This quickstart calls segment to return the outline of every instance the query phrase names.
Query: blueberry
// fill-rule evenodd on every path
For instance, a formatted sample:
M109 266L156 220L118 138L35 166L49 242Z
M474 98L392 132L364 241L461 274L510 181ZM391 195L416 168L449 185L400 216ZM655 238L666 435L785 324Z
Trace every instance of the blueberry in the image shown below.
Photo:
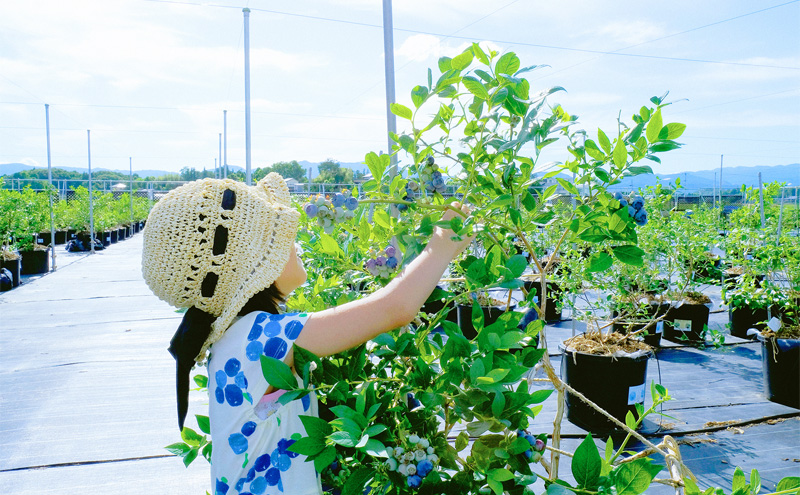
M636 210L640 210L644 205L644 199L640 196L635 196L631 204Z
M390 245L384 249L384 251L387 257L394 257L395 255L396 250L394 246Z
M336 193L333 197L331 201L332 205L335 207L340 207L344 206L345 202L345 200L344 196L340 193Z
M355 197L351 197L346 200L345 205L345 206L348 210L353 211L358 207L358 201Z
M642 208L634 214L634 220L638 226L643 226L647 224L648 220L648 215L646 209Z
M398 260L393 255L386 260L386 266L391 269L395 269L398 265Z
M304 206L304 210L306 214L309 218L313 218L317 215L318 209L318 207L314 204L309 203Z
M407 482L408 486L412 488L416 488L420 486L422 479L421 477L415 474L416 475L412 475L407 478Z
M535 308L529 308L518 325L518 329L525 331L528 325L534 321L538 320L538 314Z
M616 192L614 195L614 199L618 200L618 201L623 199L623 196L621 192Z
M426 476L430 473L433 468L433 464L427 459L419 462L417 466L417 474L422 477Z
M636 213L636 209L632 206L628 206L628 213L630 217L634 217L634 216Z
M431 155L429 155L426 160L426 164L429 166L433 166L435 162L434 157Z
M525 452L524 450L524 455L526 458L527 459L531 459L533 454L531 450L526 450Z

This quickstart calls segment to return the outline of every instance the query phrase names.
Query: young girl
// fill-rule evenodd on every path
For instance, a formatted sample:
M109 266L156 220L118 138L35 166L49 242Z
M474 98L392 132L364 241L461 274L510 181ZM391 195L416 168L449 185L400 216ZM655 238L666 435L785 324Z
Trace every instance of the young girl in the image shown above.
M169 348L176 361L179 428L183 426L188 407L189 374L195 363L208 363L210 431L214 447L210 463L214 495L290 493L294 495L317 495L323 492L313 464L287 449L299 435L306 435L298 415L317 415L317 402L313 394L281 406L277 401L283 391L275 391L262 376L260 355L273 357L292 365L292 348L295 343L319 356L328 356L361 344L378 335L409 323L433 290L451 260L467 246L469 239L454 240L452 231L437 228L423 252L410 263L387 286L362 299L312 314L279 314L278 303L306 281L306 272L294 246L300 212L291 206L288 188L279 174L271 173L252 187L230 180L207 179L183 185L164 196L151 211L144 233L143 276L155 295L175 306L188 308ZM446 221L458 213L448 209L441 218ZM467 209L454 202L454 208L466 216Z

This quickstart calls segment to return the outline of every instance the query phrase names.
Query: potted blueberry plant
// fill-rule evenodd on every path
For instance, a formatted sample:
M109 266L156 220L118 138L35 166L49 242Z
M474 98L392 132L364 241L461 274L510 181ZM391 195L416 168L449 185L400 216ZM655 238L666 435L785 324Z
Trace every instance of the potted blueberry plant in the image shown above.
M542 318L522 320L526 310L545 314L548 266L537 256L526 234L546 225L555 230L552 253L580 240L594 246L585 266L596 274L617 263L641 265L643 253L636 243L636 222L607 189L623 177L651 171L636 162L677 147L683 125L662 123L663 98L655 98L610 138L600 130L596 141L574 129L577 118L558 106L549 111L545 99L559 88L535 92L523 75L536 67L523 68L515 53L500 54L473 44L457 57L440 59L436 76L429 70L427 82L411 90L412 107L394 103L391 111L406 121L410 131L394 136L398 166L392 166L389 155L367 154L364 160L371 173L350 219L329 208L320 225L319 210L307 207L298 238L305 251L315 251L308 261L309 282L286 303L289 309L311 311L345 300L355 293L340 282L347 271L360 270L374 278L367 290L382 286L423 249L442 211L452 207L442 192L443 183L474 208L468 217L456 217L447 223L456 236L474 235L485 248L485 257L467 255L459 266L465 293L522 288L522 274L534 267L541 274L539 303L526 296L514 311L507 307L494 323L487 324L476 300L473 304L472 322L477 335L470 341L456 324L445 319L446 303L441 311L349 351L322 359L296 346L294 368L262 355L262 371L270 384L287 391L280 400L284 403L315 393L320 401L320 417L301 417L307 433L287 448L314 463L327 493L468 494L488 493L521 495L539 478L553 491L585 494L607 486L630 495L644 493L661 467L645 457L623 459L627 443L634 437L653 447L655 455L668 456L675 446L651 443L635 431L643 418L670 397L661 385L650 386L654 406L616 420L627 435L620 445L609 443L603 457L589 435L572 455L574 483L566 483L559 474L561 407L552 434L531 431L531 422L548 398L562 402L565 394L584 395L559 379L544 348L533 344L545 328ZM550 176L577 198L578 207L559 217L547 203L557 188L551 186L535 196L528 191L541 149L560 141L566 144L568 159ZM186 462L209 452L207 418L197 417L201 433L185 427L183 441L168 447ZM524 379L535 364L541 364L556 388L540 387ZM387 270L377 259L390 243L398 266ZM526 246L530 262L505 242L510 233ZM447 303L459 297L442 290L431 297ZM555 176L566 171L577 176L575 183ZM599 334L586 336L585 341L612 339Z

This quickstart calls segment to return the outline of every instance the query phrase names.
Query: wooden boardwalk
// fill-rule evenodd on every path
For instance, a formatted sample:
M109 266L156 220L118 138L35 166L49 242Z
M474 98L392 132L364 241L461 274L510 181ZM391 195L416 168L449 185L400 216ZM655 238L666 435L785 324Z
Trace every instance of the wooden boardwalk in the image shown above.
M188 469L162 447L179 440L174 399L174 361L165 349L182 316L152 295L142 279L140 269L142 235L137 235L94 255L67 254L59 247L59 269L0 296L0 494L90 493L200 495L210 489L208 464L200 458ZM675 399L664 406L664 412L677 417L659 428L659 419L647 425L645 431L657 435L668 433L697 444L683 447L683 455L703 483L729 486L735 465L759 469L769 491L780 477L800 474L800 412L762 399L759 345L731 339L732 344L713 351L673 346L659 351L659 359L650 361L647 380L661 380ZM554 361L558 366L557 343L571 334L571 321L548 326L548 338ZM555 406L550 399L533 427L538 432L550 432ZM565 447L574 449L586 433L565 421ZM189 414L205 414L206 402L193 393ZM723 330L726 314L712 313L712 327ZM709 421L734 421L733 430L705 425ZM560 472L570 473L567 462ZM660 488L651 493L668 493Z

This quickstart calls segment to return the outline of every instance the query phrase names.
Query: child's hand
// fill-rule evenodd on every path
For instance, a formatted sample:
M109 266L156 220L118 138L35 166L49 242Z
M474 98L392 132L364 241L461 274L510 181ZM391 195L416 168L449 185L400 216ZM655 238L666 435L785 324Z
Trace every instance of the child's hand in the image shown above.
M453 240L454 233L451 229L439 228L437 227L431 240L430 247L435 250L444 250L449 253L451 257L454 257L464 250L475 237L462 236L460 241ZM456 210L460 210L463 214L462 220L469 216L471 210L468 205L463 205L457 202L450 204ZM444 221L448 221L453 218L460 215L451 208L445 211L440 220Z

